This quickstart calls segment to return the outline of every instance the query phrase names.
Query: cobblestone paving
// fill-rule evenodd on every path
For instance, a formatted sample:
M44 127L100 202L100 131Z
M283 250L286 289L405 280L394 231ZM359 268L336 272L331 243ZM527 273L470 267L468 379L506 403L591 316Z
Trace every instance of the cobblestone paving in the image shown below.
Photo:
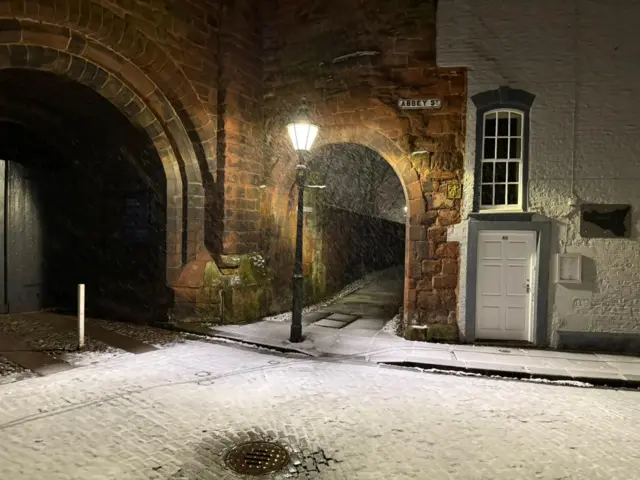
M278 356L206 343L188 342L166 349L7 385L0 385L0 479L119 479L240 479L223 466L223 455L234 444L252 439L275 440L284 443L293 455L290 465L270 479L443 479L588 479L627 480L638 477L640 466L640 392L591 389L432 374L360 364L336 363Z

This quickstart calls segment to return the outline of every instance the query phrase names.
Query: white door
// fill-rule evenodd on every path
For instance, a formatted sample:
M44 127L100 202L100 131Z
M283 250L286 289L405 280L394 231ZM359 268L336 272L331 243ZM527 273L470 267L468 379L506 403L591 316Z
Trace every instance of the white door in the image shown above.
M510 340L533 341L532 312L533 284L533 271L536 253L536 232L520 231L480 231L479 236L477 274L476 339L495 340Z

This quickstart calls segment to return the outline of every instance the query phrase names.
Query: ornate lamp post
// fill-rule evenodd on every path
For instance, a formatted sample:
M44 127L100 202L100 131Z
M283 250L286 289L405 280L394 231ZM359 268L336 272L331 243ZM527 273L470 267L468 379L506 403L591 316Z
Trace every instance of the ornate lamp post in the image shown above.
M296 179L298 190L297 221L296 238L295 263L293 279L293 294L292 317L290 341L296 343L303 341L302 332L303 279L303 231L304 209L304 193L307 177L307 167L304 160L305 153L309 151L319 131L319 127L310 122L307 107L302 107L287 128L288 133L294 148L298 154L298 164L296 168Z

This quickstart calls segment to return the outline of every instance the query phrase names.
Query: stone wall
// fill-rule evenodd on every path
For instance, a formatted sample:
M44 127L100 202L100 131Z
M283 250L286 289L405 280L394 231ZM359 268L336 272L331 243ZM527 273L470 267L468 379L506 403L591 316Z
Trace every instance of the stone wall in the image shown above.
M66 78L88 86L112 102L135 125L147 133L161 157L167 179L167 278L170 283L176 279L183 264L194 258L204 242L204 192L203 178L211 178L211 168L216 162L217 101L218 28L221 9L206 2L183 2L171 4L160 2L97 2L86 0L56 2L31 0L25 2L0 1L0 68L16 67L50 71Z
M466 86L466 75L463 69L439 69L435 62L435 2L335 1L321 2L274 1L266 11L265 44L265 131L267 144L265 159L268 174L269 204L274 207L264 229L271 232L266 242L287 242L286 238L277 235L287 213L288 193L292 185L296 159L292 153L284 129L288 117L298 106L303 96L312 105L314 117L322 129L315 147L344 142L359 144L375 150L392 165L403 185L408 207L406 252L405 321L411 324L444 323L456 326L456 277L449 265L444 272L443 258L457 264L457 245L447 241L445 226L459 222L459 201L446 199L446 183L461 180ZM401 111L396 102L403 98L440 98L443 104L440 110Z
M330 295L338 292L348 284L372 272L403 264L404 257L405 229L403 225L385 219L368 216L346 210L329 207L320 208L321 224L320 229L323 233L322 258L324 268L326 272L326 294Z
M549 293L550 340L553 345L561 331L585 332L640 333L640 245L638 238L640 151L638 144L637 111L640 104L639 64L640 46L636 40L640 5L623 0L604 3L591 0L508 2L493 0L440 0L438 16L438 63L444 67L469 67L468 96L504 85L525 90L536 95L531 114L528 210L552 219L554 227L552 252L580 253L583 257L583 284L567 286L551 283ZM627 239L585 239L580 236L579 207L581 203L632 204L632 236ZM475 157L475 108L469 100L464 183L463 223L449 234L461 242L462 252L460 303L460 321L465 318L465 277L468 267L465 261L466 218L472 207L473 164Z
M166 178L167 216L167 282L176 286L177 295L190 280L181 279L185 265L207 250L219 261L219 255L253 252L257 250L259 233L259 186L262 174L261 133L262 36L260 8L248 0L236 2L198 0L174 2L63 0L55 2L34 0L16 2L0 0L0 68L16 67L48 71L87 86L113 103L129 121L148 135L161 158Z

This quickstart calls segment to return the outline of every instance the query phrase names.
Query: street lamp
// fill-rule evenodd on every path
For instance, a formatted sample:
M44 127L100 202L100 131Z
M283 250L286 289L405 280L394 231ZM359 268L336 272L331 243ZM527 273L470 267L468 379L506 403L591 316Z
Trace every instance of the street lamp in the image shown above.
M303 341L302 332L303 277L303 230L304 208L304 189L306 185L307 173L307 167L304 161L304 155L312 146L320 129L309 120L307 108L302 107L291 123L287 125L287 130L294 148L298 155L298 164L296 168L296 179L298 190L297 223L296 236L295 264L293 278L293 294L292 317L290 341L295 343Z

